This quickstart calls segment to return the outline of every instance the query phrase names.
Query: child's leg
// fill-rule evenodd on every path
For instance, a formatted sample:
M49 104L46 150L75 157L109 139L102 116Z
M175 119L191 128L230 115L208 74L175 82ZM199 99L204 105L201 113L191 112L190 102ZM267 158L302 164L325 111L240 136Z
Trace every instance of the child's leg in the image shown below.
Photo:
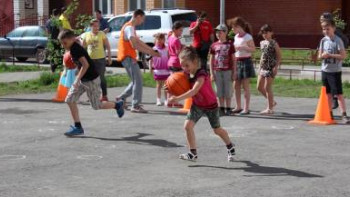
M192 151L192 150L196 150L196 146L195 135L194 130L195 122L191 120L186 120L185 123L184 128L186 132L187 141L189 149Z
M217 135L224 141L225 145L228 145L232 143L228 134L226 130L225 130L221 127L219 128L213 129L215 134Z
M266 92L264 86L265 88L265 77L263 77L260 75L258 75L257 86L258 91L266 98L267 98Z
M79 111L77 105L77 103L75 102L69 102L67 103L70 109L71 114L74 121L74 123L80 123Z
M225 106L225 98L223 97L219 97L219 107L224 108Z
M226 108L231 108L231 98L227 98L225 99L226 103Z
M250 80L251 79L247 78L243 80L244 97L245 99L244 107L244 111L247 112L249 111L250 99Z
M342 94L341 94L337 95L337 96L339 103L340 109L343 116L344 112L346 115L346 105L344 97Z
M234 108L238 110L242 109L241 102L241 88L242 84L241 82L243 81L239 80L236 80L234 83L235 92L236 108Z
M333 95L331 93L327 93L328 103L330 111L332 112L332 107Z
M159 99L160 101L161 97L162 85L162 81L156 81L157 95L157 101Z
M264 87L266 94L268 102L268 108L269 110L273 110L274 104L274 100L273 95L272 86L274 79L275 78L270 77L266 77L265 80L265 87Z

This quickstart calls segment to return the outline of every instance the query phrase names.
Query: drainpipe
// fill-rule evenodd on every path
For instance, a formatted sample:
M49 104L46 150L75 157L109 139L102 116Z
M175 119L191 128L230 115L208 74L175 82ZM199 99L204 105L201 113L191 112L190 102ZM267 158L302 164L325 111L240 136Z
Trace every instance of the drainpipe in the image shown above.
M225 24L225 0L220 0L220 24Z

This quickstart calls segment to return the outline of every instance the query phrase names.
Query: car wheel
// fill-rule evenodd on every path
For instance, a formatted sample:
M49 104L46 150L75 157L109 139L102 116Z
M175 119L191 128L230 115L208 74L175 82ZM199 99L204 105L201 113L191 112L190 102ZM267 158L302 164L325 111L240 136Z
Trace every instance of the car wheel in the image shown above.
M38 62L38 63L42 64L47 62L47 52L46 50L42 48L38 48L36 52L35 56Z
M16 57L17 60L21 62L25 62L28 58L24 57Z

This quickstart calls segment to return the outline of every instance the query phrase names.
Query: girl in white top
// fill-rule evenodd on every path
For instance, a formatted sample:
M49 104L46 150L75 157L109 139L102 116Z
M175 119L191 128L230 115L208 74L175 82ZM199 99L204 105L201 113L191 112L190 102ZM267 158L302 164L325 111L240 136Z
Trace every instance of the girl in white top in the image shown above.
M233 114L240 113L240 115L246 115L250 113L249 109L250 99L250 78L255 77L255 72L253 62L251 58L252 54L255 50L255 46L253 38L251 34L251 29L250 25L241 17L237 17L231 20L231 25L232 29L236 35L235 38L234 45L236 52L235 54L237 63L234 86L235 89L236 107L232 112ZM241 91L242 85L244 90L244 105L242 109L241 101Z

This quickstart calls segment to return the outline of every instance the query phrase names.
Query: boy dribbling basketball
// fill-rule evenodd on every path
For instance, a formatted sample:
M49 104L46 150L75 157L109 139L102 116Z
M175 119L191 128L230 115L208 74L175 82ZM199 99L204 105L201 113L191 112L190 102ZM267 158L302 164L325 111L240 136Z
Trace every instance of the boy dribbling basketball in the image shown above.
M115 102L105 102L101 103L100 98L101 91L100 88L100 78L97 72L94 64L87 52L83 47L76 42L75 36L73 31L69 30L64 30L59 34L58 38L60 42L65 49L70 51L72 58L74 62L77 66L79 71L73 84L66 98L66 102L70 109L72 117L74 121L74 125L64 134L67 136L71 136L80 135L84 134L84 130L81 124L78 111L77 102L80 96L85 92L87 92L92 108L96 110L101 109L115 109L117 113L120 118L124 115L123 101Z

